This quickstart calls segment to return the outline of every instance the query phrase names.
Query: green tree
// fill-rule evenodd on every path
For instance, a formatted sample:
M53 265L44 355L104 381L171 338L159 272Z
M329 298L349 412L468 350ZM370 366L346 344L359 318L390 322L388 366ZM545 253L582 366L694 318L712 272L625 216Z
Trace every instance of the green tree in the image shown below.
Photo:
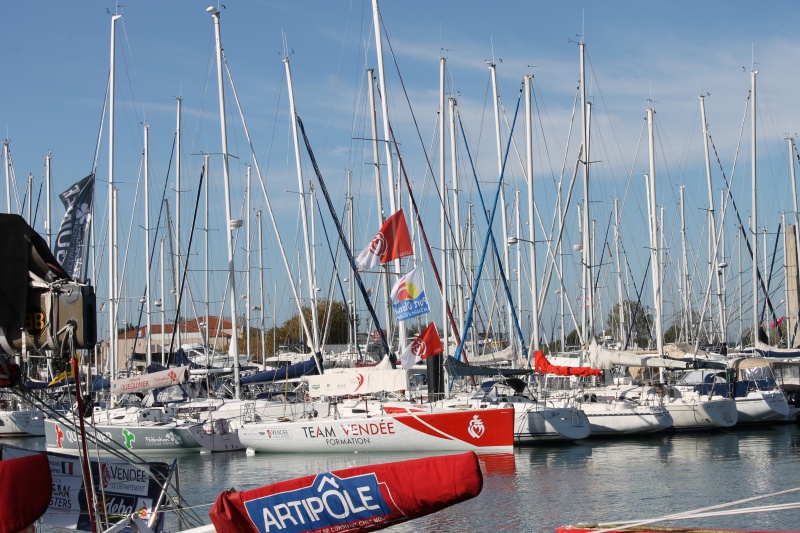
M650 312L639 303L627 300L623 302L624 323L626 331L625 334L629 337L628 347L635 347L644 348L648 346L651 339L650 330L652 319ZM620 318L620 310L619 305L614 305L607 318L607 326L610 331L616 334L619 330Z
M319 300L317 306L320 335L320 340L326 327L328 328L327 338L323 340L327 344L346 344L348 340L348 332L349 328L346 304L339 301ZM298 345L302 352L309 352L299 314L295 314L279 326L268 329L264 333L264 348L267 357L273 357L280 350L280 346L285 344ZM251 328L251 350L253 356L259 356L262 352L261 344L262 340L261 329ZM302 311L308 326L312 327L311 306L303 306ZM240 352L244 353L246 346L246 338L242 337L237 340Z

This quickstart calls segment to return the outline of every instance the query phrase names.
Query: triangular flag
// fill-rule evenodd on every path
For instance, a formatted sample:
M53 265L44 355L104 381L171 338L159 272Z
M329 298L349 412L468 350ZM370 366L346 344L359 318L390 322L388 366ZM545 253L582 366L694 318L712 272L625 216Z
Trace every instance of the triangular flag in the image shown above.
M358 270L366 270L395 259L413 255L413 250L403 210L400 209L386 220L378 233L373 239L368 247L363 250L356 259Z
M421 334L410 344L406 348L401 355L401 363L404 369L409 369L416 363L417 359L423 360L429 357L443 353L444 349L434 322L431 322Z

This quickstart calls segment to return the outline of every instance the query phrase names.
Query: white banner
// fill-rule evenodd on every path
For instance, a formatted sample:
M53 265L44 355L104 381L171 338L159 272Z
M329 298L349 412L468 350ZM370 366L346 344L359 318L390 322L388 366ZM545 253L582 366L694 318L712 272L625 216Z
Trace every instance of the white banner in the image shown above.
M189 376L189 366L183 366L181 367L173 368L158 372L125 378L112 380L110 386L111 394L120 394L162 388L183 383L187 381Z
M377 392L386 391L392 392L407 389L407 371L400 369L373 369L365 368L341 373L332 373L328 371L322 375L308 376L309 396L316 398L322 396L340 396L370 394Z

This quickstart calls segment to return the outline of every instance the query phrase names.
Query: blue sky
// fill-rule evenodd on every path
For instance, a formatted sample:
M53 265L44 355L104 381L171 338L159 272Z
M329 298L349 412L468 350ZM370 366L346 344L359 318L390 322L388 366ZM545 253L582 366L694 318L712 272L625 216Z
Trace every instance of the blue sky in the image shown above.
M698 96L704 93L713 142L728 179L735 163L733 194L745 221L750 211L749 117L744 118L753 60L758 71L760 222L774 233L782 211L792 211L785 138L799 130L800 113L794 103L800 60L796 35L800 14L793 2L771 2L759 7L751 2L501 2L383 2L382 15L404 85L399 80L385 42L390 114L429 234L437 247L439 221L422 147L429 151L438 181L436 122L439 57L447 55L448 94L456 97L485 194L493 194L497 167L487 59L496 61L503 110L511 122L523 74L533 73L537 106L534 178L539 209L548 226L553 212L554 184L565 164L568 175L576 156L575 134L566 146L578 77L578 39L587 41L588 94L594 103L592 141L592 208L599 240L604 238L613 197L626 198L622 227L634 281L641 287L647 259L643 173L647 171L647 140L642 134L646 107L656 109L658 203L665 208L665 237L671 256L667 279L676 285L678 186L686 185L687 211L698 286L705 286L706 234L703 210L707 200ZM249 2L229 0L222 11L222 41L286 247L295 254L303 242L298 227L297 189L282 57L284 35L292 66L296 104L337 206L343 203L347 169L351 168L356 194L357 249L377 231L370 148L362 139L369 136L364 69L376 65L369 1ZM203 154L220 152L213 26L204 2L139 1L118 9L124 15L117 27L116 179L121 192L121 240L130 242L126 275L130 323L143 284L142 235L143 214L137 192L142 156L142 123L149 123L153 210L166 183L174 210L174 169L167 175L176 120L175 95L183 97L181 214L185 247ZM20 197L29 172L40 186L46 153L52 154L54 195L86 175L92 168L108 73L111 2L36 1L7 4L0 25L5 81L0 87L2 138L8 138ZM234 212L242 213L245 164L252 161L229 88L228 114ZM293 310L271 229L265 224L266 284L280 324ZM222 180L219 157L212 155L212 264L226 257L222 228ZM98 157L96 217L105 221L108 171L106 127ZM512 152L506 178L509 203L518 187L525 198L525 180L519 158ZM463 145L459 162L467 200L478 203ZM609 271L600 274L604 318L616 284ZM202 233L196 233L193 270L203 268ZM195 300L202 300L202 275L196 271L190 276ZM217 273L212 282L212 301L220 301L225 280ZM555 326L553 297L543 323L549 335ZM569 243L578 242L573 202L570 214ZM524 160L522 116L513 135ZM319 258L321 278L330 276L330 261ZM733 227L726 248L730 260L736 253ZM253 211L264 207L263 195L254 190ZM714 159L716 194L724 185ZM101 298L107 282L103 270L97 275ZM730 302L739 277L731 277L728 297ZM671 311L676 291L664 294ZM570 263L566 270L573 281L578 268ZM305 180L314 179L305 157ZM244 258L241 241L236 261ZM576 297L575 281L567 289Z

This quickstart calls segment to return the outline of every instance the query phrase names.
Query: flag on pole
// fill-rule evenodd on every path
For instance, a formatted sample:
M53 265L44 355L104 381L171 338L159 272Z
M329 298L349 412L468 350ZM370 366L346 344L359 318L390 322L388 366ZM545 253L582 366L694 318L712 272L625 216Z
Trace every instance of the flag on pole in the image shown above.
M429 357L443 353L444 349L434 322L431 322L423 332L410 344L406 348L401 355L401 363L404 369L409 369L419 360L423 360Z
M90 174L59 195L66 211L57 234L54 250L55 258L73 279L84 280L86 276L94 192L94 174Z
M378 233L373 239L368 247L363 250L357 257L356 262L359 270L366 270L395 259L413 255L413 250L403 210L400 209L386 220Z
M393 287L390 294L392 300L392 304L397 316L398 321L404 321L430 312L430 310L424 290L424 286L422 276L415 267L407 274L399 278Z

